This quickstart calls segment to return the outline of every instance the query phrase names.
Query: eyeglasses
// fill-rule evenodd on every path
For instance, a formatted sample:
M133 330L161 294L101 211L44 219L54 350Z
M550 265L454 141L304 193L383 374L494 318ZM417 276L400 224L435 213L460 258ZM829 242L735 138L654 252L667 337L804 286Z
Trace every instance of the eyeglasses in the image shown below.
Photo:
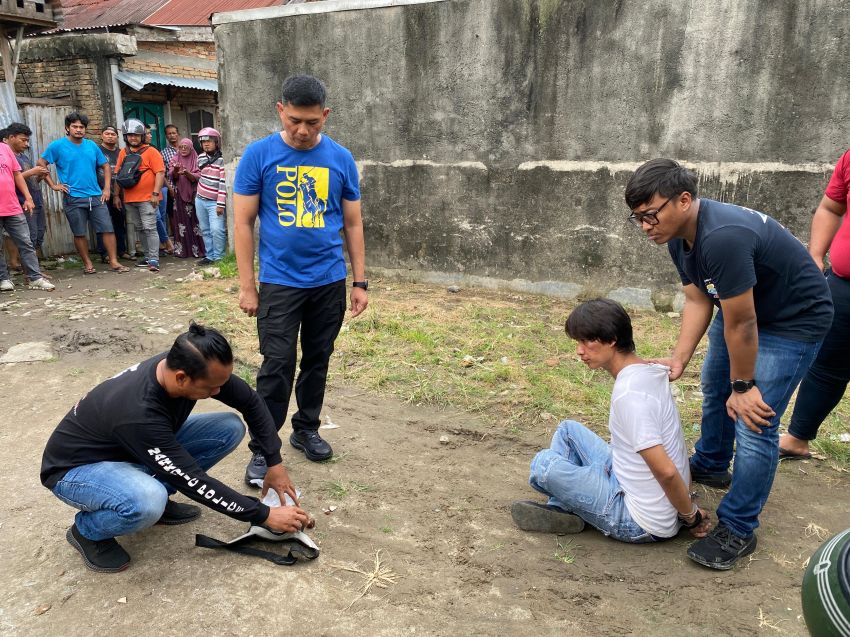
M628 220L633 223L636 227L641 228L644 222L648 223L649 225L654 226L659 223L657 216L660 212L675 196L669 198L660 206L657 209L645 211L641 213L633 213L628 216Z

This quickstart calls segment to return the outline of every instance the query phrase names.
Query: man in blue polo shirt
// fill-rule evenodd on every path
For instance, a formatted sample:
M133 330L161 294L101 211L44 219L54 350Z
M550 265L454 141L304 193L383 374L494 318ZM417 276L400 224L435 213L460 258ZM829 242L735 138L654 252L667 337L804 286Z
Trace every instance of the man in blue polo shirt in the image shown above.
M342 250L344 237L352 268L351 317L359 315L367 306L365 255L358 173L351 153L321 132L330 110L325 107L326 93L323 83L310 75L295 75L284 80L281 100L276 106L283 130L248 145L238 166L234 186L234 240L240 280L239 307L250 316L257 316L260 350L264 359L257 377L257 391L265 400L279 430L285 420L294 379L299 329L302 352L299 377L294 387L298 409L292 417L291 445L304 452L309 461L330 459L333 449L318 434L329 360L344 317L346 266ZM253 440L249 445L253 455L246 471L246 483L263 478L266 462ZM261 221L259 235L259 295L254 276L254 225L258 215Z
M108 160L97 144L85 138L88 121L88 116L74 112L65 117L66 137L52 142L47 147L38 161L38 165L56 164L60 183L56 184L47 176L46 181L53 190L64 193L63 207L74 237L75 246L84 266L84 274L96 274L95 269L89 256L87 228L90 223L96 233L102 234L103 245L106 249L111 271L121 273L129 271L117 261L116 240L109 212L106 203L110 199L111 185L111 172ZM102 167L104 184L102 189L98 183L98 167Z
M629 219L657 245L666 244L682 281L685 298L680 335L668 364L671 381L680 377L707 328L709 343L701 374L703 397L701 435L689 464L693 481L729 490L717 508L718 526L688 549L688 557L704 566L725 570L755 550L759 515L769 495L778 461L779 424L790 398L815 357L833 316L832 300L824 276L800 241L768 215L754 210L697 197L697 175L671 159L654 159L639 167L626 185L625 200L632 212ZM734 455L733 474L728 471ZM712 323L714 308L720 308Z

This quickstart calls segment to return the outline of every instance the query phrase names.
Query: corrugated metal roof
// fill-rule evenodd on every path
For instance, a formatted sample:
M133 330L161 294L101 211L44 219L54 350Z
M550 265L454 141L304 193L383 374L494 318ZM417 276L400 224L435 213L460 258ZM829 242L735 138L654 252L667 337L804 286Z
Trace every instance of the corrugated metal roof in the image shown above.
M201 3L188 0L171 0L144 20L142 24L164 26L209 26L209 19L212 13L267 7L287 4L287 0L211 0Z
M62 23L55 31L67 31L96 28L122 26L141 23L149 16L166 4L170 0L60 0Z
M133 89L139 91L143 89L147 84L153 84L215 92L218 92L218 85L217 80L189 78L154 73L135 71L121 71L115 74L116 79Z

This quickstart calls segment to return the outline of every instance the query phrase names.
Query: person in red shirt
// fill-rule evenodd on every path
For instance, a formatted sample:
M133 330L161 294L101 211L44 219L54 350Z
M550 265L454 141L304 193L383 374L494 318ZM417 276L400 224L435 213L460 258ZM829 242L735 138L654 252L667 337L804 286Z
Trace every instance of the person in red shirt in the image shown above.
M129 152L141 155L141 162L139 168L141 175L139 180L134 186L123 189L128 222L132 222L141 233L145 257L137 263L137 267L146 267L153 272L159 272L159 238L157 230L157 218L159 203L164 182L165 168L161 154L145 142L145 125L137 119L127 119L123 125L124 139L128 147L120 151L116 165L116 175L120 175L122 165ZM122 205L120 193L116 191L112 201L119 210Z
M850 223L846 214L850 200L850 149L837 162L825 192L813 216L808 250L819 267L824 270L824 258L828 251L831 267L825 271L834 306L834 317L817 357L801 383L788 432L782 435L779 442L780 459L798 459L811 457L809 443L816 438L819 427L840 401L850 380Z

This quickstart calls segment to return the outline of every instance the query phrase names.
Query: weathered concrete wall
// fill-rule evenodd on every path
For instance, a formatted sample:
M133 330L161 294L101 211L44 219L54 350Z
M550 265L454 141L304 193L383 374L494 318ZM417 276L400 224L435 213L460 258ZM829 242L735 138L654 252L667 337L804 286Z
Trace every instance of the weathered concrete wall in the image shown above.
M850 5L840 0L777 2L763 0L680 1L493 0L329 0L325 2L214 16L226 154L237 160L247 141L279 128L273 107L285 75L306 70L326 80L330 94L329 134L352 150L361 165L369 265L427 276L467 276L503 280L574 282L601 291L623 285L654 287L677 283L665 249L654 248L627 222L621 191L633 167L654 156L672 156L699 170L703 194L765 210L807 239L810 214L822 194L832 164L850 144L850 84L845 62L850 56Z

